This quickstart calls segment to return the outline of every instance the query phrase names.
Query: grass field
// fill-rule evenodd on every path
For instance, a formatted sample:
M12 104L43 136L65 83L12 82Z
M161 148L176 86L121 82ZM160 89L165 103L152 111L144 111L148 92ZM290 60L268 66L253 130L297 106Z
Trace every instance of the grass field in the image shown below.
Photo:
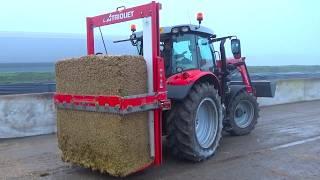
M54 82L55 80L55 76L54 72L2 72L4 73L0 73L0 84L9 83L20 83L39 82ZM316 72L320 72L320 65L314 66L307 66L294 65L290 66L249 66L248 69L250 73L279 73L298 72L305 73Z

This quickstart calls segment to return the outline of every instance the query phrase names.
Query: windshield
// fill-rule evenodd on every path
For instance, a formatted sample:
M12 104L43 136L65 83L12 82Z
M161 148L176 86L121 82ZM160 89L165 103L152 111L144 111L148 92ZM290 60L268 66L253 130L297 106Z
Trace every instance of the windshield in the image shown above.
M178 73L182 71L193 69L197 69L200 67L201 70L208 71L212 71L214 68L214 59L215 61L212 44L209 43L207 37L194 34L184 34L174 35L170 34L168 35L162 35L160 39L160 53L164 60L166 76L170 76L170 75ZM142 37L135 39L136 40L134 44L136 46L139 55L143 55L143 46Z
M177 73L182 70L194 69L198 67L197 56L195 47L195 35L191 34L183 34L185 35L173 36L172 39L173 43L172 44L172 73Z

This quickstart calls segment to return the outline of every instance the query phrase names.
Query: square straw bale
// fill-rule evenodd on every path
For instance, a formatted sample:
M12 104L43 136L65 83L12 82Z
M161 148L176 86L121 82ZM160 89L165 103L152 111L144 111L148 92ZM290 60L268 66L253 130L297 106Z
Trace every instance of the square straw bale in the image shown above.
M58 139L59 147L62 152L62 158L64 161L101 171L116 176L125 176L152 162L150 156L147 112L141 112L123 115L95 112L70 110L64 109L57 109L57 121ZM143 94L147 92L147 73L146 64L142 56L86 56L79 58L75 58L58 62L56 65L56 80L57 84L56 89L58 93L65 93L87 95L114 95L125 96Z

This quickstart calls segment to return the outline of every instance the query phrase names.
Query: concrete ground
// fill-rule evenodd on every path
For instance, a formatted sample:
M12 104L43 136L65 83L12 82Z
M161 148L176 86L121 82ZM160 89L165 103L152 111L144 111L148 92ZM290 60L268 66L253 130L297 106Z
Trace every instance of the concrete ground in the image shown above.
M131 176L127 179L202 179L200 180L224 179L320 179L320 101L313 101L299 103L266 107L261 108L261 118L256 128L250 135L239 137L224 136L219 149L216 155L208 160L200 163L193 163L176 160L166 152L163 166L151 168ZM87 169L71 166L62 162L59 157L59 152L55 135L41 136L17 139L0 140L0 178L7 179L115 179L109 176L97 173Z

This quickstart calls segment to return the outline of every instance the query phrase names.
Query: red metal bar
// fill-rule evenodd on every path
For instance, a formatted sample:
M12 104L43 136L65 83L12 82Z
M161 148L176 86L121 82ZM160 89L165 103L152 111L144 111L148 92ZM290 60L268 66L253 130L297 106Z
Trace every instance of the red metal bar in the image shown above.
M86 19L87 27L87 54L89 55L93 55L95 51L94 48L94 36L93 25L91 19L92 18L88 18Z
M154 4L156 4L154 1L153 2L143 5L125 9L97 16L93 17L92 18L92 22L94 26L95 27L104 26L132 20L146 17L150 17L154 9Z
M153 53L152 51L153 61L153 73L154 91L157 92L164 89L166 87L161 87L160 78L161 73L158 71L165 66L161 64L159 68L159 63L164 62L159 59L160 53L160 45L159 18L159 10L161 9L161 5L158 3L153 2L151 3L153 11L151 11L151 20L153 25L152 28L152 47ZM154 164L159 166L162 162L162 111L158 109L157 108L154 112L154 129L155 153L155 157Z
M242 64L237 67L237 68L241 75L243 82L244 83L246 87L246 91L249 93L253 93L253 89L249 79L247 70L245 66L245 64ZM229 59L227 60L227 64L234 64L241 63L245 63L245 57L242 57L238 59Z
M249 79L247 70L245 66L245 64L241 64L243 65L238 65L237 68L241 75L243 82L246 87L246 91L249 93L253 93L253 89ZM229 59L227 60L227 64L232 64L245 63L245 57L242 57L238 59ZM219 60L217 60L217 65L220 69L221 65L221 61Z
M93 29L97 27L138 19L146 17L151 17L152 25L152 50L153 72L154 92L157 94L164 94L164 97L157 99L159 102L163 103L166 107L170 107L170 101L168 101L166 94L166 84L164 66L163 60L159 59L160 53L160 48L159 17L159 11L162 5L153 1L151 3L144 5L138 6L133 8L129 8L97 16L87 18L87 51L88 55L94 55L94 33ZM161 116L162 110L157 108L154 112L154 129L155 155L154 164L159 166L162 162L162 126L161 128L162 114ZM128 105L135 105L136 101L134 100L127 99ZM106 98L102 100L108 101Z
M248 76L247 70L244 65L242 65L238 67L238 69L241 75L243 81L246 87L246 91L249 93L253 93L253 89Z
M158 103L162 101L166 100L167 96L166 93L162 92L164 93L159 93L154 95L142 94L144 95L127 96L123 97L119 96L103 96L97 95L99 96L91 95L81 95L71 94L55 93L54 98L54 102L57 103L67 103L76 105L83 104L86 106L97 106L95 105L103 106L107 105L111 107L117 107L117 106L122 110L128 109L128 107L137 107L150 104Z
M159 13L157 12L153 12L159 10L156 8L161 6L153 1L152 2L148 4L125 9L97 16L91 17L87 17L87 54L92 56L95 52L94 51L94 33L93 29L96 27L104 26L119 23L128 21L142 18L147 17L152 17ZM159 23L158 25L157 24L159 30Z
M158 87L159 89L157 90L161 91L165 91L167 90L166 87L167 86L166 81L165 71L164 60L162 57L157 57L157 60L156 60L158 64L157 71L158 71L157 73L159 77L158 76L159 87Z

